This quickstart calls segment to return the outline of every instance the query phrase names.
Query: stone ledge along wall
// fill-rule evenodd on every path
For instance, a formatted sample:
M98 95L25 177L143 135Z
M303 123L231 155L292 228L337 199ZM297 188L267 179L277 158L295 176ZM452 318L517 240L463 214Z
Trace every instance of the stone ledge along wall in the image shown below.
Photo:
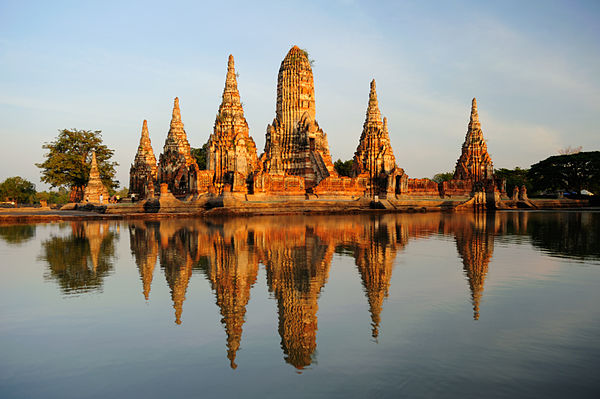
M432 180L425 178L421 179L415 178L409 178L407 182L407 192L411 195L415 196L438 197L440 196L440 188L439 184Z

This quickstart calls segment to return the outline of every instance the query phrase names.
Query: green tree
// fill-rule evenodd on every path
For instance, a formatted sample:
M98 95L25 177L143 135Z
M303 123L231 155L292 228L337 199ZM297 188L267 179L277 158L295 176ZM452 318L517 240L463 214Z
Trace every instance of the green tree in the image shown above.
M207 142L200 148L191 148L191 153L192 155L195 159L197 163L200 170L206 170L208 166L207 164L208 142Z
M34 203L36 191L35 185L27 180L17 176L5 179L0 185L0 198L4 201L13 201L17 203Z
M352 159L345 161L341 161L343 160L339 159L334 163L334 167L336 171L340 176L344 176L351 177L352 173L353 165L353 161Z
M595 194L600 194L600 151L593 151L591 152L581 152L573 154L552 156L533 165L531 167L527 176L535 191L551 191L562 190L579 192L585 188Z
M38 192L36 195L36 201L45 201L49 204L58 204L62 205L67 203L69 199L69 193L64 187L60 187L57 192L52 190L48 191Z
M441 183L445 181L449 181L449 180L453 179L454 173L452 172L445 172L441 173L438 173L433 176L432 180L437 183Z
M506 180L506 191L508 195L512 195L514 187L520 187L524 185L526 186L528 192L530 192L534 189L528 180L528 176L529 170L517 167L513 170L504 168L494 170L494 175L498 178Z
M118 188L119 182L115 180L117 162L111 162L110 159L115 152L102 143L101 131L95 131L71 129L59 130L59 134L55 140L45 144L41 147L49 152L45 154L45 161L36 164L42 171L41 181L49 184L53 187L65 187L71 189L71 200L75 200L83 194L83 190L88 182L92 152L95 151L102 182L110 189Z

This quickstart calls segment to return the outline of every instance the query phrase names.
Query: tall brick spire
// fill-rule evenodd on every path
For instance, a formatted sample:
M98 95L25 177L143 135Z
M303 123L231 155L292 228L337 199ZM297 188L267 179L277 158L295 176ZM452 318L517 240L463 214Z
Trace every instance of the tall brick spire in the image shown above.
M378 104L375 79L373 79L370 84L369 100L363 129L357 149L354 156L353 169L353 174L356 176L360 174L367 173L372 177L376 177L381 173L391 173L396 167L396 160L391 145L387 128L387 118L381 119L381 115Z
M478 182L493 178L493 166L491 158L487 150L487 148L480 125L476 99L473 97L470 118L465 140L462 146L462 152L457 162L454 177L454 179Z
M282 61L278 75L276 116L272 124L267 127L264 153L260 159L265 171L274 174L286 174L300 176L305 179L306 188L311 188L327 177L336 174L332 162L326 135L316 121L315 97L312 67L306 51L301 49L297 46L293 46Z
M172 118L170 123L170 127L164 147L164 153L167 153L169 150L178 152L184 156L186 160L186 164L189 165L192 159L191 154L191 150L181 117L178 96L174 100L174 105L172 113Z
M222 192L226 184L232 185L233 191L247 191L246 178L256 167L257 161L256 146L249 134L249 128L244 113L239 94L233 56L229 55L225 85L222 96L222 101L215 120L213 132L209 138L208 169L215 171L213 182L218 193Z
M379 108L376 90L376 83L374 79L373 79L370 84L369 102L367 107L365 125L369 124L370 125L374 124L379 127L383 126L382 125L382 121L381 114Z
M293 46L289 51L281 64L278 77L277 95L276 118L282 126L286 134L290 134L300 120L300 119L306 111L313 121L316 116L314 85L312 68L306 52L297 46Z
M129 191L136 194L142 198L146 196L148 190L151 186L153 190L157 175L157 162L152 148L148 130L147 121L144 119L140 141L134 161L130 169L130 180Z

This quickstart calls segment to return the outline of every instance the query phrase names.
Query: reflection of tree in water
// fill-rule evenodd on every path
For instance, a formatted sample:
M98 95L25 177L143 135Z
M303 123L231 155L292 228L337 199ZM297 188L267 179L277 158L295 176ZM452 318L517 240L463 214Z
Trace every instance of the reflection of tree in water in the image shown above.
M529 219L526 232L531 236L532 245L544 251L555 255L579 259L600 259L600 212L573 212L547 213L533 213Z
M0 226L0 237L6 242L10 244L20 244L28 241L35 237L36 225L9 225L7 226Z
M117 235L109 230L109 224L105 222L76 222L71 224L72 233L66 237L54 236L42 242L42 254L40 258L48 263L49 270L44 278L57 280L62 290L66 294L88 292L101 289L104 278L112 271L115 254L114 241Z
M494 246L494 237L495 215L490 213L478 213L467 215L465 214L464 218L472 218L471 220L467 220L454 227L457 249L463 262L463 269L468 280L473 304L474 319L478 321L480 314L480 304L484 289L484 285L488 270L488 266L493 254Z

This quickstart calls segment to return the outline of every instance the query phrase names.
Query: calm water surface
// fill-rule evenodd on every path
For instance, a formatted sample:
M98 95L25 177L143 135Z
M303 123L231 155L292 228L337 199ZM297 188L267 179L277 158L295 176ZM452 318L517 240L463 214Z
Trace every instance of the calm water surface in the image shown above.
M540 397L600 397L600 212L505 212L493 214L449 214L263 217L244 219L180 219L157 221L93 222L8 226L0 226L0 398L211 397L449 397L453 398Z

